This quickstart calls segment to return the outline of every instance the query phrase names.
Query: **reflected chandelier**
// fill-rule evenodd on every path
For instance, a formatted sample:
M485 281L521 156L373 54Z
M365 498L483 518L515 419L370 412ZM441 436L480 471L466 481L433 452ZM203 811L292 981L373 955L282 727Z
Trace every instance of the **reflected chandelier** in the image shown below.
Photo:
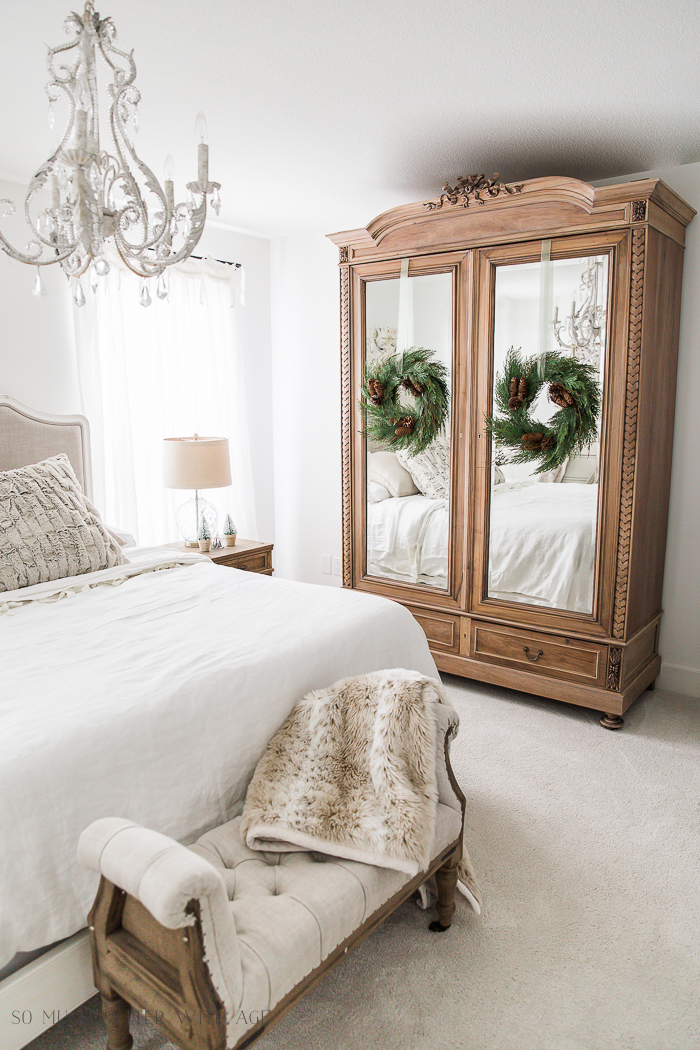
M0 231L0 246L14 259L38 268L58 263L74 284L74 301L81 307L86 299L79 278L91 268L91 286L96 287L96 278L108 274L110 266L104 255L106 242L112 242L126 266L142 278L158 277L157 295L162 298L168 297L163 275L165 268L188 258L200 239L205 224L208 196L217 215L220 207L219 183L209 182L205 119L200 112L195 129L199 136L197 181L188 183L189 202L175 205L171 158L166 159L166 175L163 188L149 167L137 156L132 139L138 128L139 90L133 85L137 74L132 52L128 54L115 48L116 29L111 18L102 19L88 0L82 18L73 11L63 24L67 33L76 33L73 41L48 50L48 66L52 79L45 88L49 99L49 125L54 124L53 104L64 98L68 106L67 122L59 147L32 177L25 203L25 215L34 235L23 252L13 248ZM109 115L110 152L100 148L96 58L98 50L111 72ZM35 295L44 295L40 268L34 286ZM146 283L140 292L143 306L151 303ZM4 216L15 211L11 200L2 200Z

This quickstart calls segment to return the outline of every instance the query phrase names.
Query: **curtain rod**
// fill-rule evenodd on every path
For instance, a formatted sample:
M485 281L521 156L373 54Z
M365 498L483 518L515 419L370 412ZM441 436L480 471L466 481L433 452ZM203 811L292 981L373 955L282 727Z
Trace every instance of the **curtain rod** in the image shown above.
M242 268L242 264L225 260L213 259L213 261L226 265L230 265L236 268ZM199 256L191 255L190 258L201 261L203 257ZM204 257L205 258L211 258L209 257Z

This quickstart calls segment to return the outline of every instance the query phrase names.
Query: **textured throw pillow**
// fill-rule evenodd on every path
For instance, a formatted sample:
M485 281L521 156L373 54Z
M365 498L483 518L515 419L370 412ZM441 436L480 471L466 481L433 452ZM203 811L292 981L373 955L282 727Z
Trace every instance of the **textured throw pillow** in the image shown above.
M97 511L83 494L67 456L61 454L36 464L0 473L0 592L73 576L128 563L114 539L110 536Z
M370 474L370 481L385 487L392 497L403 497L417 494L420 491L416 487L409 472L402 466L395 453L386 451L371 453L369 466Z
M406 450L399 450L396 455L400 462L410 474L415 484L423 495L436 499L447 499L449 492L449 465L450 457L448 439L443 435L439 435L423 452L411 457Z

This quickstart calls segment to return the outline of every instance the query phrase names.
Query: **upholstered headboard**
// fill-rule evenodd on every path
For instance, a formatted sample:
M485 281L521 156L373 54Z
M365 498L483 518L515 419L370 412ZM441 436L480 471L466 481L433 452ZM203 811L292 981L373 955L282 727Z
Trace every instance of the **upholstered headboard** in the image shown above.
M5 395L0 395L0 470L7 470L35 463L62 452L66 453L85 494L92 500L92 482L89 427L87 419L81 415L61 416L38 412Z

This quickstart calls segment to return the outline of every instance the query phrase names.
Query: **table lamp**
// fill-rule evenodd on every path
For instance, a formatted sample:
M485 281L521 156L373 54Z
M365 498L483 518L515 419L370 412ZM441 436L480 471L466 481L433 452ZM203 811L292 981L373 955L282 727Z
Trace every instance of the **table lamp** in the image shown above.
M177 437L164 439L163 466L163 483L166 488L181 489L194 489L195 495L179 508L176 518L178 529L184 540L186 546L197 547L201 524L205 521L212 536L216 534L218 515L214 506L199 495L199 490L226 487L231 484L231 478L228 439L223 437L201 437L196 433L191 437Z

